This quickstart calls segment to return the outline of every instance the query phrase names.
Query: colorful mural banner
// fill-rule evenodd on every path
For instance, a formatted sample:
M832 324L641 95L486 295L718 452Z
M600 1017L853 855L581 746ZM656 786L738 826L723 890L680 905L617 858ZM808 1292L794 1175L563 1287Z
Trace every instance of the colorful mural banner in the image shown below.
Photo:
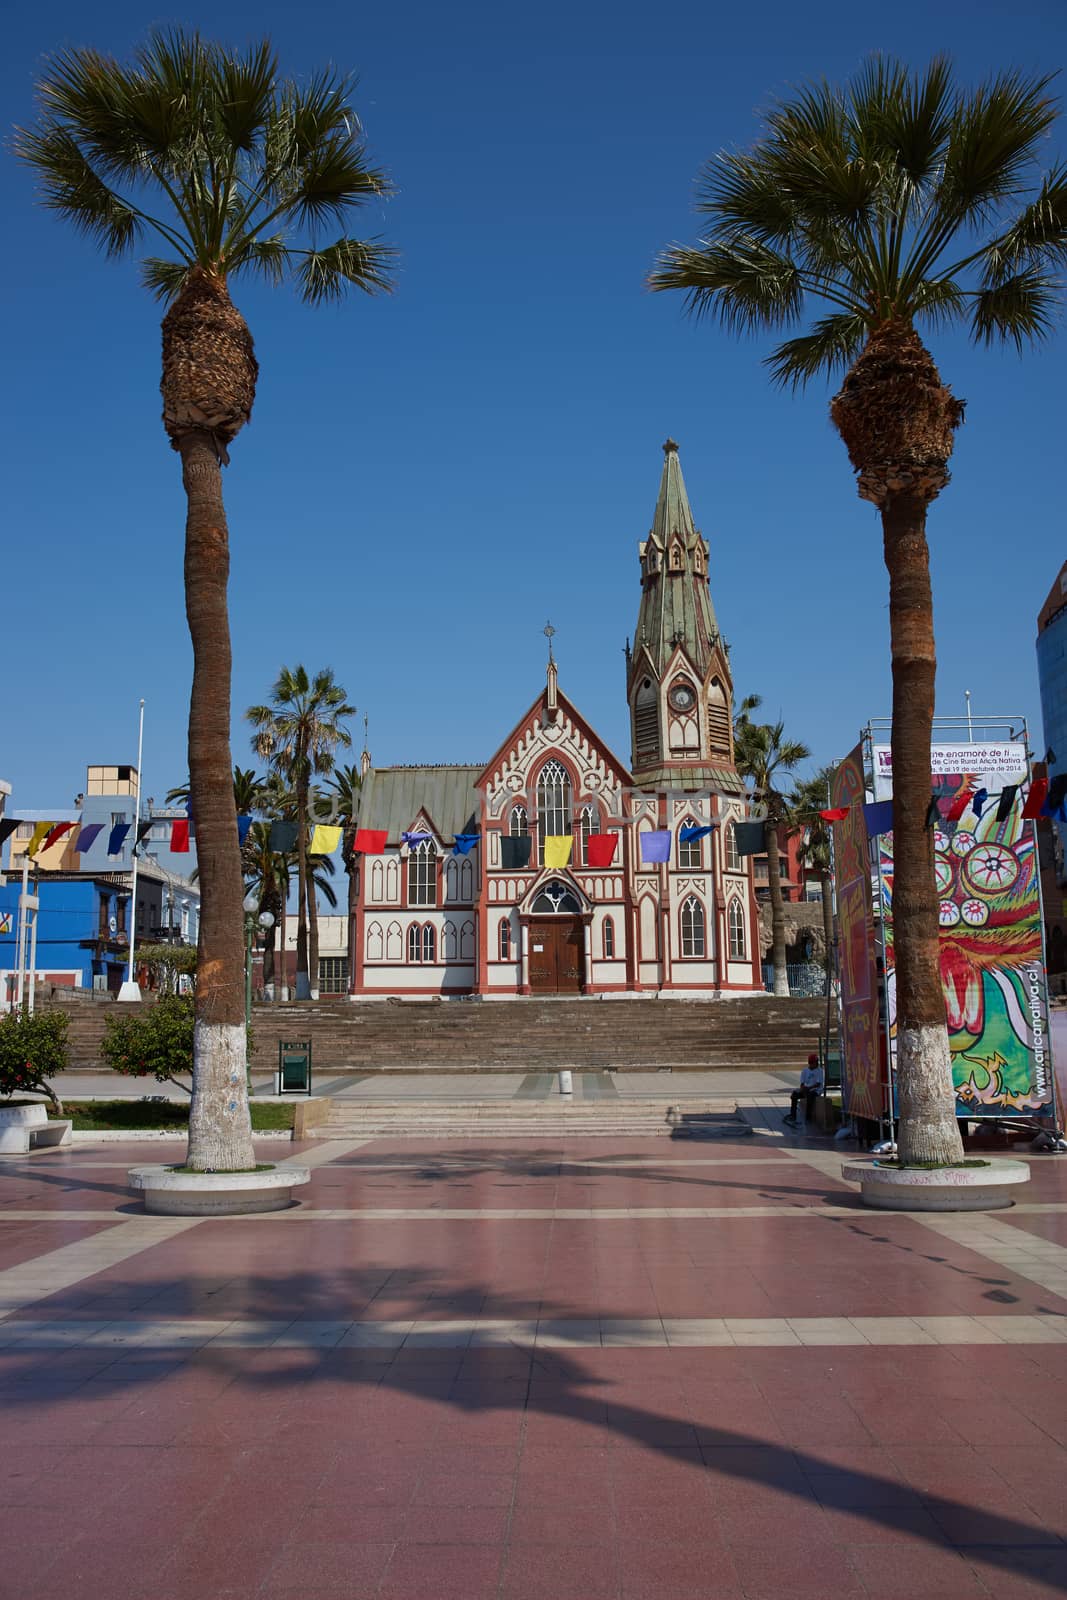
M848 1115L878 1120L887 1112L887 1092L883 1045L884 1033L880 1024L869 843L863 807L866 796L861 745L856 747L839 765L831 782L831 810L844 810L844 816L833 824L835 873L837 881L840 952L840 992L843 1108Z
M1051 1116L1054 1103L1046 976L1043 962L1035 829L1014 809L1006 816L968 801L957 820L944 818L934 833L935 869L940 899L940 966L959 1115L974 1118L1018 1115ZM896 1050L896 996L893 925L893 840L889 833L878 844L885 945L891 1050ZM1006 765L985 773L976 754L982 745L966 747L969 773L990 791L998 787ZM935 745L933 771L945 775L947 756ZM1016 755L1016 777L1023 757Z

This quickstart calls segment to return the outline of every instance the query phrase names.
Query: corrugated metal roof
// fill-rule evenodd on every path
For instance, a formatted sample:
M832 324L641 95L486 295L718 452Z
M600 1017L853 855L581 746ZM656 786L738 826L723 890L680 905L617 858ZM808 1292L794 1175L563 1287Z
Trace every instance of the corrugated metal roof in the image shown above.
M411 829L421 810L430 818L443 840L453 841L457 833L478 831L479 797L474 783L484 769L482 765L433 765L372 768L364 778L360 794L358 826L387 831L388 843L399 843L401 832Z

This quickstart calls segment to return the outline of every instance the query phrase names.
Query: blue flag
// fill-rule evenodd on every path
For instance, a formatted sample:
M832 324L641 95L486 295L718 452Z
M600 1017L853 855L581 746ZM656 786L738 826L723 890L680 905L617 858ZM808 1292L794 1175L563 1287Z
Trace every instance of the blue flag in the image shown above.
M712 833L715 824L701 826L683 826L680 830L679 838L682 843L698 840Z
M463 856L469 854L479 840L479 834L456 834L453 854Z
M893 828L893 799L864 803L863 808L867 833L871 837L890 832Z
M80 853L89 850L103 829L103 823L96 823L81 826L75 846L76 851Z
M237 825L239 844L243 845L249 832L253 818L249 815L238 815L237 820Z
M131 829L131 823L115 825L110 831L107 852L109 856L119 855L122 851L126 837Z

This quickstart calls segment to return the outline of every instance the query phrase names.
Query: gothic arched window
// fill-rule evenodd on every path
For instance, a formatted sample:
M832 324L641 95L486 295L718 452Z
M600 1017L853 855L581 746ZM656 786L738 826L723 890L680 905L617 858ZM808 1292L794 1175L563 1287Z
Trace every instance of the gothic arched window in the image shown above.
M537 791L539 845L539 863L544 866L544 842L547 837L569 835L572 829L571 782L567 770L558 759L553 758L546 763L538 778Z
M531 910L536 913L579 914L582 908L577 898L567 885L559 880L553 879L543 884L532 903Z
M734 960L746 960L746 946L744 917L740 903L734 898L730 903L728 910L728 934L730 958Z
M615 939L613 919L609 916L604 919L602 930L603 950L604 959L609 960L613 959L615 954Z
M724 833L725 865L727 870L736 871L741 870L741 862L737 847L734 825L733 820L725 824Z
M589 867L589 837L600 833L600 823L599 812L595 806L587 806L582 809L579 822L580 840L580 858L582 866Z
M415 964L421 960L421 929L419 925L412 923L408 931L408 961Z
M519 802L512 807L509 824L509 834L514 837L523 837L528 835L529 829L527 807Z
M702 850L701 839L692 839L685 841L679 841L678 850L678 864L680 869L700 871L702 867ZM697 825L690 816L682 824L682 828L691 828Z
M705 954L705 923L703 906L695 896L690 896L683 904L681 910L681 953L683 957L702 958Z
M504 962L511 958L511 928L509 918L503 918L499 925L499 959Z
M432 924L428 923L423 926L422 933L422 961L434 963L436 959L436 941L435 930Z
M432 906L437 904L437 867L436 848L433 840L425 840L412 847L407 859L407 880L408 904L412 906Z

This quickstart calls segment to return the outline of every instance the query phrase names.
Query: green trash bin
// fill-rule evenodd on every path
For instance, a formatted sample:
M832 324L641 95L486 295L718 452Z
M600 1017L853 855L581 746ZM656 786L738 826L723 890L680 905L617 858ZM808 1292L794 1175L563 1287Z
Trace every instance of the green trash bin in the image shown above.
M287 1094L302 1094L311 1095L312 1045L310 1040L300 1041L280 1041L276 1093L280 1095Z

